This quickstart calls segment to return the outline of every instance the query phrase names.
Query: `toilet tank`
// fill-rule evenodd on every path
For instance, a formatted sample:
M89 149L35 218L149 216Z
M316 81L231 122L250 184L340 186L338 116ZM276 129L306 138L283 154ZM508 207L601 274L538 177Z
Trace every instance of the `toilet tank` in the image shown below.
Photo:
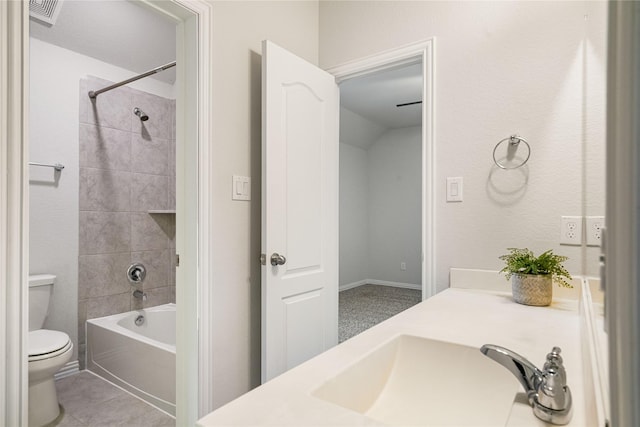
M49 274L41 274L37 275L29 275L29 331L40 329L42 329L44 322L48 313L49 306L49 302L56 276Z

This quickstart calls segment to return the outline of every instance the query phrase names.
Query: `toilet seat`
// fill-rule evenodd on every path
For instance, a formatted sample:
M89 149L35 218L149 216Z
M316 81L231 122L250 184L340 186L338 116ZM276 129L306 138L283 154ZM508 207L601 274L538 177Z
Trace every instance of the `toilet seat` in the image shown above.
M72 345L68 335L64 332L41 329L40 330L30 331L28 340L29 358L28 357L29 362L52 358L61 355L70 349Z

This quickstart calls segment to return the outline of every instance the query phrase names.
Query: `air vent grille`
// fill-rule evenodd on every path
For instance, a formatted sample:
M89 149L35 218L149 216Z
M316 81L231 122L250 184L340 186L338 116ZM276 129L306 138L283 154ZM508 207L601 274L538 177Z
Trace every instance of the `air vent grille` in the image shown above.
M48 24L53 25L55 24L61 8L63 0L30 0L29 4L30 12L30 16L33 18Z

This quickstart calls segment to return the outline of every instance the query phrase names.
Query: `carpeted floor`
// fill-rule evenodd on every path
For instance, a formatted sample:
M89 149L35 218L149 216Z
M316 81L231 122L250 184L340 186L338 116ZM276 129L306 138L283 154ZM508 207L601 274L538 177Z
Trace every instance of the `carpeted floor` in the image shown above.
M421 291L418 290L368 284L340 292L339 297L339 342L342 342L410 307L421 301Z

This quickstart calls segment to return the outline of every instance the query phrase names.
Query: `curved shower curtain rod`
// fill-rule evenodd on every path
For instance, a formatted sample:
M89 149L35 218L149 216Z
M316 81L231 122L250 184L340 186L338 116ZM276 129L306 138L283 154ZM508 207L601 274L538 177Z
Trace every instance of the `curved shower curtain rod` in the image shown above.
M89 91L88 96L92 99L96 99L99 94L103 93L121 86L143 78L157 73L176 66L176 60L167 64L158 67L141 74L120 82L95 91Z

